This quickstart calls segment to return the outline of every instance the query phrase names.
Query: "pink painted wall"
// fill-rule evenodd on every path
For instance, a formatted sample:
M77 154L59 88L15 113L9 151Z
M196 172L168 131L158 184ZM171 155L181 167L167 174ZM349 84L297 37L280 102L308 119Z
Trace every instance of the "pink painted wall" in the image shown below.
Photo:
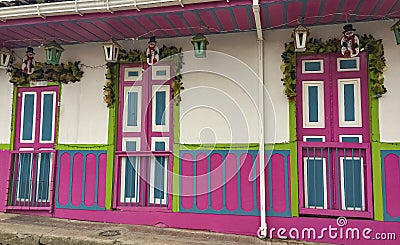
M252 176L252 167L251 156L247 154L241 156L241 162L243 162L242 168L240 174L241 196L241 206L244 211L250 212L254 207L254 202L252 201L253 197L254 187L252 180L251 182Z
M216 214L258 215L259 205L260 200L259 193L259 181L258 158L256 152L247 153L242 151L236 151L224 151L202 152L195 151L188 153L183 153L181 160L181 181L180 185L182 194L180 212L196 212ZM287 217L291 216L290 210L289 163L288 151L274 152L271 158L266 157L266 181L265 185L266 191L266 203L267 211L271 215L285 216Z
M10 152L8 151L0 150L0 212L4 212L7 201L7 182L9 178L9 165L11 160L10 159Z
M92 153L85 151L78 152L76 151L61 151L59 156L58 173L57 207L58 208L79 208L83 209L93 207L104 208L105 204L106 168L106 153Z
M60 205L64 206L68 204L69 202L69 190L70 174L71 176L70 169L70 162L71 156L68 154L62 154L60 158L60 163L59 161L58 166L60 174L56 177L58 177L59 186L58 184L58 190L57 190L59 194L58 197L58 201Z
M284 157L281 155L276 154L271 157L270 165L271 163L272 165L272 181L269 182L272 183L272 207L275 212L281 213L285 211L286 207L286 200L285 196L286 192L285 187L285 180ZM268 188L268 185L265 187Z
M386 183L382 183L386 186L386 193L384 193L386 197L386 211L392 218L400 217L400 180L399 176L400 172L399 160L400 160L398 156L394 154L388 154L384 159L384 168L385 172L384 173Z
M193 183L192 176L194 176L194 168L193 159L192 155L188 154L184 154L182 158L182 163L185 165L182 165L182 169L181 174L182 172L181 181L181 200L182 206L186 209L191 209L193 206L193 192L194 194L193 187Z

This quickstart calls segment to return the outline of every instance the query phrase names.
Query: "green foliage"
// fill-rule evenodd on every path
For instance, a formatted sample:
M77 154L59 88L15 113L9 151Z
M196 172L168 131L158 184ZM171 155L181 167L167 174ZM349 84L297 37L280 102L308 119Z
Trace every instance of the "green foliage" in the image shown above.
M184 89L182 80L182 76L180 74L180 70L182 69L183 61L183 56L181 47L179 49L173 46L167 48L165 45L159 49L160 52L159 56L161 60L166 61L170 61L174 64L173 68L174 70L174 74L179 74L174 76L172 85L173 95L174 102L178 105L181 102L180 91ZM126 63L139 62L146 63L146 53L141 51L137 49L127 51L123 49L121 49L118 56L118 61L121 63ZM104 97L104 101L107 105L109 107L113 105L115 101L115 95L113 83L113 75L110 71L110 65L113 63L109 63L107 66L106 81L103 90Z
M106 75L105 73L106 79L105 84L103 88L103 99L104 101L107 105L107 107L111 107L115 101L114 81L114 77L111 71L111 65L112 67L113 63L108 63L107 66L107 70Z
M361 47L366 47L368 54L369 77L371 84L371 88L375 93L376 97L380 97L388 91L383 84L384 82L384 78L383 73L387 70L386 64L386 60L384 57L384 50L382 42L382 39L377 39L379 40L374 39L372 35L364 35L360 40Z
M180 92L184 89L182 80L182 76L180 74L180 70L182 69L183 61L183 57L182 50L180 47L179 49L173 46L169 47L164 46L160 49L160 60L166 61L170 60L173 64L174 74L178 74L173 77L172 91L173 89L173 98L176 105L179 105L180 101L181 101Z
M127 51L123 49L122 48L119 52L118 57L118 61L121 62L125 63L126 62L146 62L146 53L141 51L137 49L135 49Z
M32 74L28 75L23 73L21 68L21 64L13 64L9 70L10 74L10 82L17 86L21 86L28 85L30 81L39 80L44 80L61 83L67 84L71 82L74 83L81 80L83 74L79 60L75 62L69 62L66 64L63 63L55 65L48 64L39 62L35 62L34 71Z
M363 35L360 39L360 50L364 50L368 52L369 73L369 77L371 89L375 94L376 97L380 97L388 91L384 86L384 78L383 74L386 69L386 61L384 57L384 51L381 39L377 40L371 35ZM283 74L282 83L283 81L285 95L291 100L296 97L296 54L294 45L294 41L289 43L285 43L284 51L281 56L283 62L281 66L281 70ZM304 54L312 54L333 53L340 52L341 48L340 41L339 39L330 39L324 42L320 39L315 39L311 38L308 42Z

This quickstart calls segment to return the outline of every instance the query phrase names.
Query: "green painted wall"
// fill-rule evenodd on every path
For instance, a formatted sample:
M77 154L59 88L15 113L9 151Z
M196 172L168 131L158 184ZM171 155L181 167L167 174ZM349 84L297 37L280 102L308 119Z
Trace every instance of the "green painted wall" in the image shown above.
M382 191L383 190L382 185L381 161L380 150L380 143L375 142L371 142L371 155L372 167L373 195L374 217L375 220L382 220L384 219L384 215L383 213L384 211Z
M14 86L13 91L13 97L12 114L11 128L10 145L10 149L14 149L15 139L16 120L16 118L17 103L18 93L18 88Z
M382 181L381 164L380 147L381 145L380 140L379 117L379 100L375 97L370 85L369 88L369 103L370 115L371 149L371 161L373 192L374 220L384 220L384 212L382 190Z
M400 143L389 143L381 142L380 145L380 149L383 150L400 150Z
M173 184L172 189L172 211L175 212L179 212L179 201L180 203L179 188L180 183L179 180L180 161L179 157L180 145L179 143L180 139L180 108L179 104L175 104L173 108L174 138L173 143L174 141L174 145L173 152L174 153L173 160L173 168L172 172L173 172L172 180Z
M291 200L292 216L299 216L298 197L298 181L297 148L297 139L296 116L296 100L289 100L289 128L290 150L290 173L291 195Z
M180 144L180 150L258 150L258 146L260 145L256 143L244 144L227 144L221 143L223 144L201 144L203 145L197 144Z
M110 145L100 144L57 144L55 147L56 150L108 150L109 146Z
M111 67L111 72L114 85L115 98L116 98L115 102L109 109L108 137L107 156L106 181L106 186L105 209L111 209L112 207L113 194L114 178L114 165L116 145L117 130L118 114L118 101L119 85L118 87L119 81L119 65L114 63Z

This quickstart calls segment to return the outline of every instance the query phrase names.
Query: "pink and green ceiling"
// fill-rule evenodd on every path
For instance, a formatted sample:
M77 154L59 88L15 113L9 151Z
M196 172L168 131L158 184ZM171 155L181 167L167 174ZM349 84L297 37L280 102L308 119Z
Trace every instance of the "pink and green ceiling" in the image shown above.
M153 34L159 38L164 38L184 36L192 36L198 33L207 34L231 32L251 31L256 29L252 8L253 1L248 0L214 1L191 3L184 4L185 0L163 6L143 8L139 11L132 6L130 9L118 11L100 12L68 14L56 14L34 17L2 18L2 13L11 8L18 8L22 6L0 7L0 41L5 46L12 48L22 47L41 44L45 41L55 40L62 44L70 44L86 42L101 42L112 38L118 40L132 38L147 38ZM260 0L261 24L263 29L291 28L297 25L299 17L303 17L303 23L308 26L350 22L370 21L383 19L396 18L400 17L400 1L395 0L265 0ZM57 4L68 3L66 1Z

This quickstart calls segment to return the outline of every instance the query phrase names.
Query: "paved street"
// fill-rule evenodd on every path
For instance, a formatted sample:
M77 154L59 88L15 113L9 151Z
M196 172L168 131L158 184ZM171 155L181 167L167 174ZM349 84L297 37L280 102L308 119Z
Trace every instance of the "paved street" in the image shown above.
M173 245L194 244L211 244L215 245L222 244L258 244L269 245L274 244L278 245L305 244L316 244L314 243L305 243L293 241L267 240L261 240L255 237L221 234L209 232L156 227L132 225L122 225L80 221L41 217L0 213L0 245L15 245L22 244L26 245L69 244L95 245L96 244L147 244L162 245L169 244Z

